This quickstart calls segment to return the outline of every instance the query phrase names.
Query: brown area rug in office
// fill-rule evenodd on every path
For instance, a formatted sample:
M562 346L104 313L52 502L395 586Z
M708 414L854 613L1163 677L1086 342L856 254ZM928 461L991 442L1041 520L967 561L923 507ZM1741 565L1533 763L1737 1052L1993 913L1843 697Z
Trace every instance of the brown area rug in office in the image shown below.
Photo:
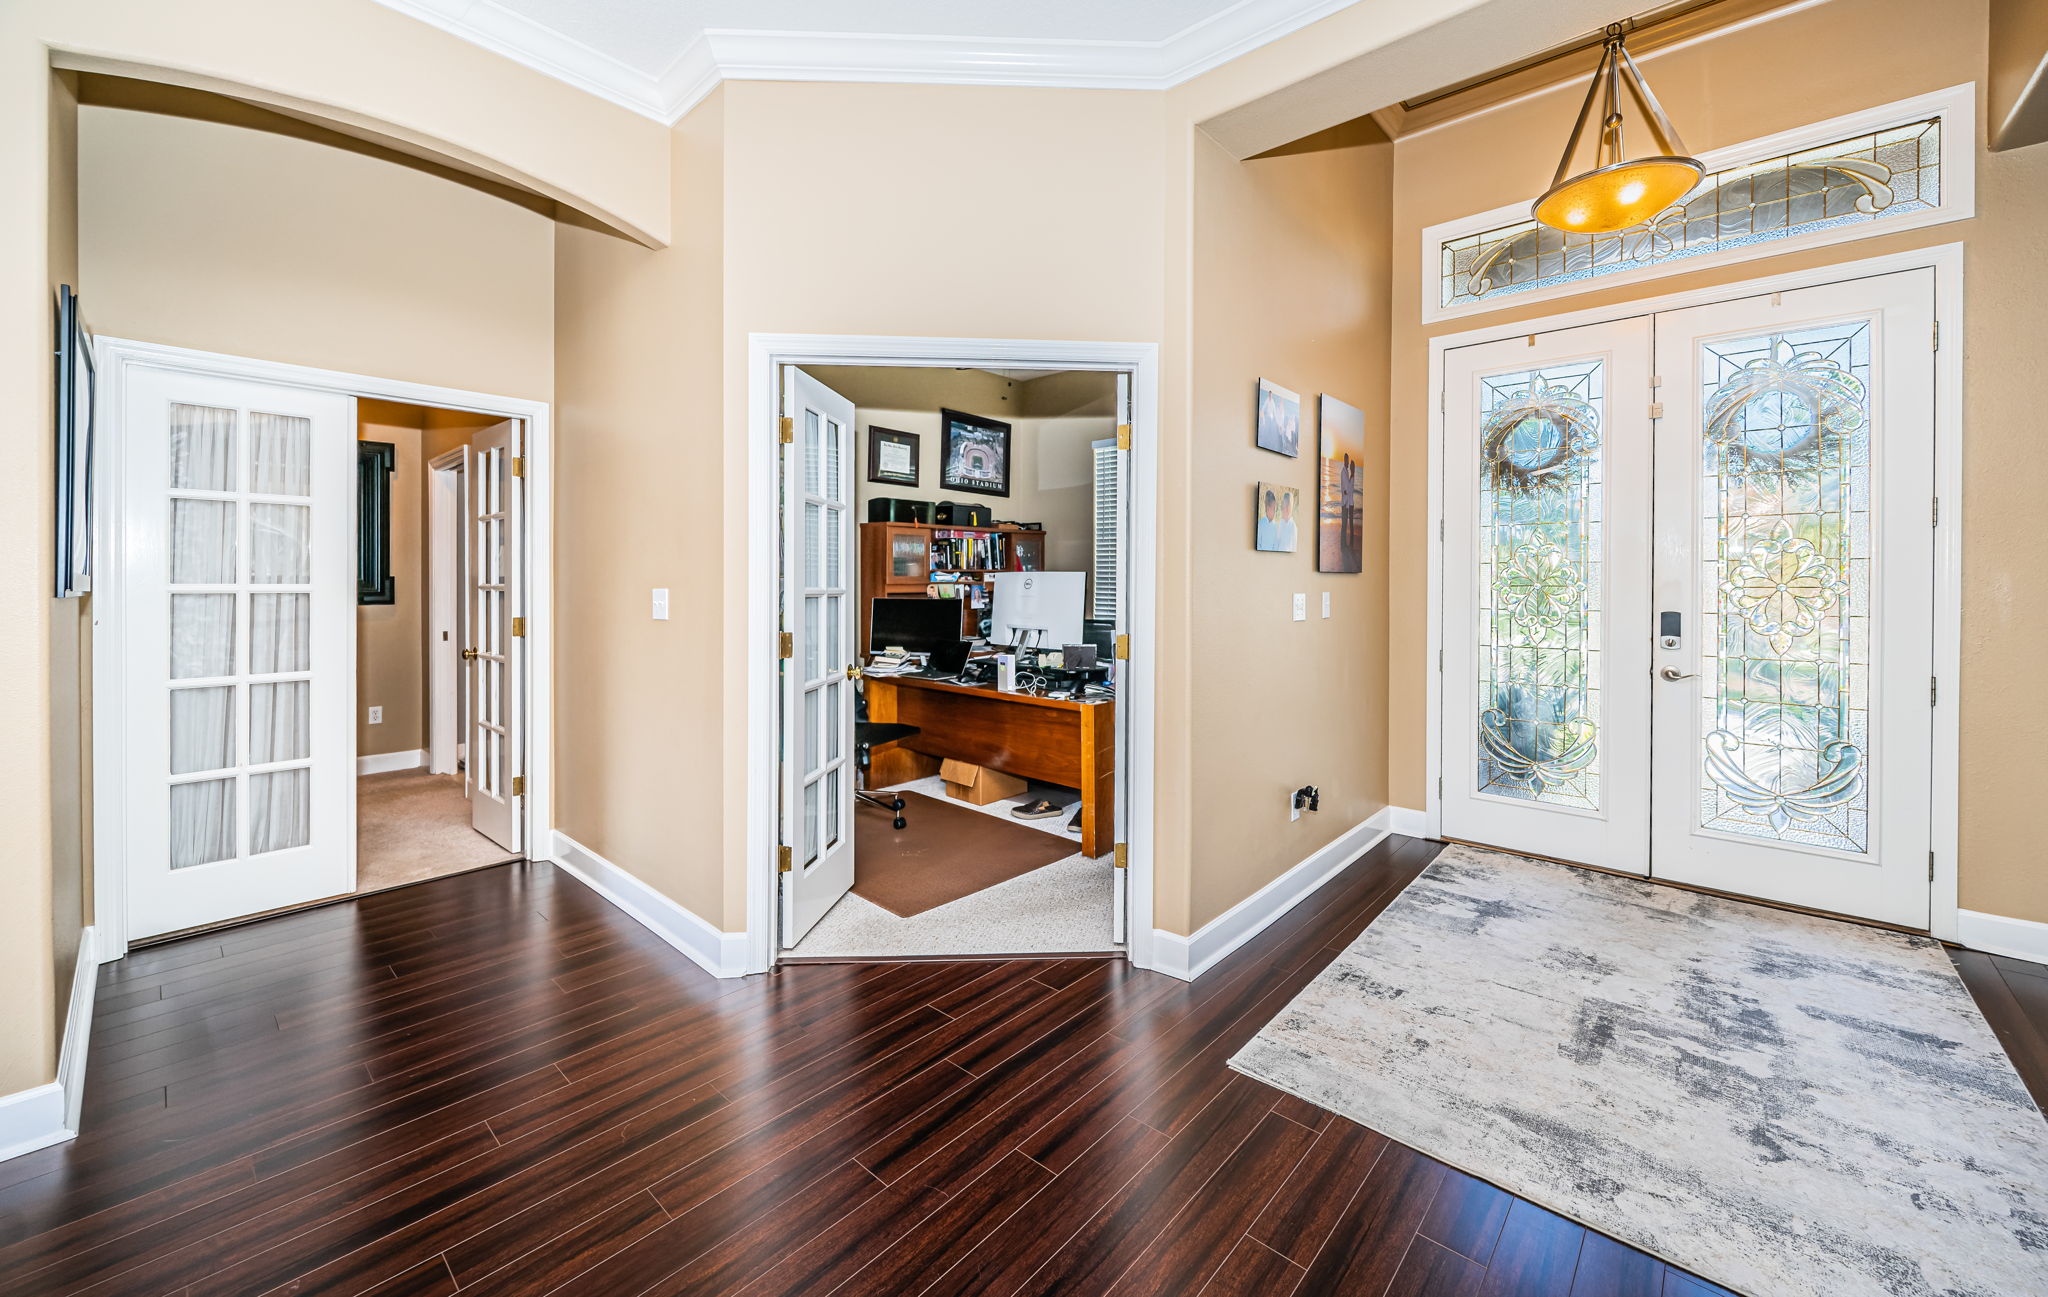
M913 792L905 792L907 828L894 831L891 813L857 801L854 893L901 917L910 917L996 885L1078 853L1078 843L1008 819Z

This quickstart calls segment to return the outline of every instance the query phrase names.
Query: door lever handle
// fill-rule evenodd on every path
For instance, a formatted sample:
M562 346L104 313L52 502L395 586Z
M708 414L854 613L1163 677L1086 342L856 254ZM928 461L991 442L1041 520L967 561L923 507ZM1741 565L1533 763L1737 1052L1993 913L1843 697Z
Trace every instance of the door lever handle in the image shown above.
M1662 679L1669 682L1674 682L1690 678L1695 678L1696 673L1679 672L1676 668L1667 666L1659 672Z

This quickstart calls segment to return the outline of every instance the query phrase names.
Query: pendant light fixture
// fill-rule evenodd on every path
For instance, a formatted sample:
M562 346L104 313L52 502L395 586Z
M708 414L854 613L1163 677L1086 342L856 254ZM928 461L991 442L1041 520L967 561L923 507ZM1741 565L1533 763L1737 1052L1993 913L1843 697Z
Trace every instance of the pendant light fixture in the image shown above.
M1688 155L1674 128L1626 50L1623 24L1608 25L1604 51L1550 188L1533 205L1533 216L1539 223L1569 233L1599 233L1617 231L1643 223L1689 192L1705 173L1699 160ZM1658 153L1630 159L1624 146L1621 92L1624 77L1647 124ZM1590 169L1568 177L1597 103L1601 106L1598 136Z

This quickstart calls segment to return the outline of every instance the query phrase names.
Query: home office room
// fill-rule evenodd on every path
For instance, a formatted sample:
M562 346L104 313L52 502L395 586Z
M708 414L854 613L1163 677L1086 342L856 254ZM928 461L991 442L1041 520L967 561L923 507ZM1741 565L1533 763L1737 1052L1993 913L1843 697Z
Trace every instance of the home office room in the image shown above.
M790 959L923 955L1116 952L1122 948L1113 889L1119 757L1115 665L1123 502L1118 494L1118 374L1106 371L807 365L787 372L800 415L792 420L786 554L792 658L790 706L799 734L783 779L799 885L784 923L783 946Z

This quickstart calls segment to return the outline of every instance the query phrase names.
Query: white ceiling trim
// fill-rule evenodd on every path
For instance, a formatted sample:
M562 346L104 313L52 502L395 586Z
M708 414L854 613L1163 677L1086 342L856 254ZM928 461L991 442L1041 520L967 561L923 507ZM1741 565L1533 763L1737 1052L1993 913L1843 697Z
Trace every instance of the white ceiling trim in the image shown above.
M1340 10L1355 0L1246 0L1160 41L1099 41L710 29L698 36L659 77L647 74L488 0L377 0L384 5L645 116L671 125L724 80L780 80L917 84L965 84L1154 90L1170 88Z

